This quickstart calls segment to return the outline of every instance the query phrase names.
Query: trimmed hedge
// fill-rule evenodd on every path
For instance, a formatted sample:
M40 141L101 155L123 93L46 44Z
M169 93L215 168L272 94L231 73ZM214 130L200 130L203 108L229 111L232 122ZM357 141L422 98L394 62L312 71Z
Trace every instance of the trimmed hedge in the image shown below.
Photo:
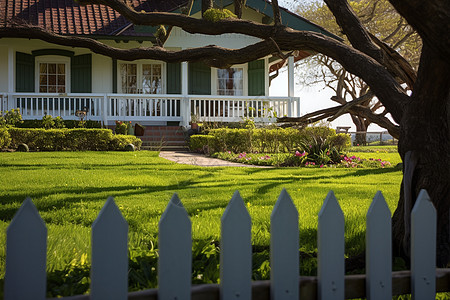
M263 128L259 129L231 129L227 128L213 129L209 131L208 135L195 135L191 136L189 146L191 150L206 153L210 153L226 151L230 151L234 153L248 152L269 153L279 153L292 152L298 149L302 148L302 146L317 143L318 140L325 141L338 150L341 151L347 148L351 145L351 139L349 135L345 134L336 134L335 130L327 127L308 127L302 129L284 128L267 129Z
M111 130L107 129L51 129L47 130L39 128L35 129L17 128L9 128L8 130L11 137L11 147L15 148L22 143L27 144L30 150L35 151L59 151L63 150L80 151L96 151L119 150L124 150L127 144L132 143L138 150L143 142L139 138L132 136L113 135Z

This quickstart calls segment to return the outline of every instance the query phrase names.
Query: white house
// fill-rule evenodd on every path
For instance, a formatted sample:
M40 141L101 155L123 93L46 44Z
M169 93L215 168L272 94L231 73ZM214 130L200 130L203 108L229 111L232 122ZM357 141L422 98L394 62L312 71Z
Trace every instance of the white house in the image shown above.
M35 39L0 38L0 110L20 108L24 119L40 119L46 114L76 120L75 111L86 109L87 119L101 121L106 125L112 125L115 120L138 122L144 125L175 125L188 126L190 119L193 115L204 121L232 122L247 117L268 121L275 116L294 116L299 114L299 98L294 97L294 80L293 69L294 61L305 57L311 53L298 51L284 63L277 57L267 57L227 69L211 68L200 63L169 63L151 60L121 61L93 53L89 49L60 46ZM122 48L150 47L155 43L154 28L134 25L112 9L99 5L80 6L72 0L0 0L0 28L7 26L10 19L21 19L63 35L88 36L107 44ZM229 48L238 48L257 42L257 38L236 34L226 34L218 36L193 35L175 27L165 44L165 48L175 50L214 44ZM289 97L269 97L269 73L281 67L286 62L289 68ZM242 18L269 24L273 21L271 4L264 0L246 0ZM131 0L136 10L178 12L188 1L182 0L149 1L144 0ZM322 28L285 9L281 9L283 23L295 29L320 32L331 35ZM201 0L196 0L190 15L201 18ZM222 0L215 3L234 12L233 0Z

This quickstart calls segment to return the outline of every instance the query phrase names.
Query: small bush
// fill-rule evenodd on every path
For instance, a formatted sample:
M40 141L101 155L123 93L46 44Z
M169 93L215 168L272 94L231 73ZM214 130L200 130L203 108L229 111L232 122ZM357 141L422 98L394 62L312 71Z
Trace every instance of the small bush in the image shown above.
M116 121L115 134L127 135L128 131L128 124L125 122L120 121Z
M11 142L11 136L7 128L5 127L0 127L0 149L8 148Z
M3 113L4 112L0 111L0 126L10 125L11 126L15 126L23 122L22 120L22 116L20 112L20 109L16 108L18 109L12 109Z
M55 121L54 121L52 116L50 115L45 115L42 119L42 127L46 129L56 128L55 127Z

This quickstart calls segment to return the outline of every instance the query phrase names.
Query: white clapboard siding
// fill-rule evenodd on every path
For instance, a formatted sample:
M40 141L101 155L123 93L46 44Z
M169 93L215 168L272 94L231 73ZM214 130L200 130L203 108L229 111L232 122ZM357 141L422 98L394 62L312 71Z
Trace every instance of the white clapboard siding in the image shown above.
M41 300L46 298L46 271L47 229L36 208L29 197L27 198L18 211L11 222L7 230L5 279L4 290L4 300L11 300L16 299L25 300Z
M436 215L436 211L430 199L428 194L425 190L421 190L411 213L411 282L412 298L415 300L435 299L436 283L436 223L437 219Z
M345 292L344 287L345 266L344 255L344 218L343 213L332 191L330 190L319 213L318 226L318 293L319 299L330 299L339 300L344 299Z
M233 299L244 300L251 300L251 282L252 262L251 257L252 253L251 236L251 218L239 193L236 190L221 219L221 238L220 245L221 249L220 256L220 291L222 300L229 300Z
M179 198L177 194L174 194L161 217L159 224L159 247L158 276L159 300L189 300L191 296L192 252L191 223L188 214Z
M271 300L292 299L299 299L299 231L298 212L289 195L285 189L283 189L275 205L271 215L271 227L270 231L271 235L270 248L271 278Z
M391 227L391 213L381 192L378 191L373 200L368 210L366 222L366 291L367 299L371 300L384 299L392 299L392 254Z
M128 225L114 201L112 197L109 197L97 217L92 226L92 241L91 284L91 299L96 300L121 300L127 298L128 290L128 245L127 241L128 237Z

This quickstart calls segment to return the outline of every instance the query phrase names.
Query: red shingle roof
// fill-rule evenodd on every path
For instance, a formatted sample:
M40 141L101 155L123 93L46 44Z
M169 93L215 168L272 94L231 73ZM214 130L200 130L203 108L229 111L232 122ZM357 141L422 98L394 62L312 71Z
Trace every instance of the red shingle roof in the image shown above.
M118 35L135 36L150 35L135 32L131 23L117 12L110 8L102 5L92 5L80 6L73 0L0 0L0 27L4 27L8 26L8 21L12 19L21 19L31 24L46 28L58 34L67 35L86 35L113 36ZM181 6L187 2L186 0L128 0L137 11L171 11Z

